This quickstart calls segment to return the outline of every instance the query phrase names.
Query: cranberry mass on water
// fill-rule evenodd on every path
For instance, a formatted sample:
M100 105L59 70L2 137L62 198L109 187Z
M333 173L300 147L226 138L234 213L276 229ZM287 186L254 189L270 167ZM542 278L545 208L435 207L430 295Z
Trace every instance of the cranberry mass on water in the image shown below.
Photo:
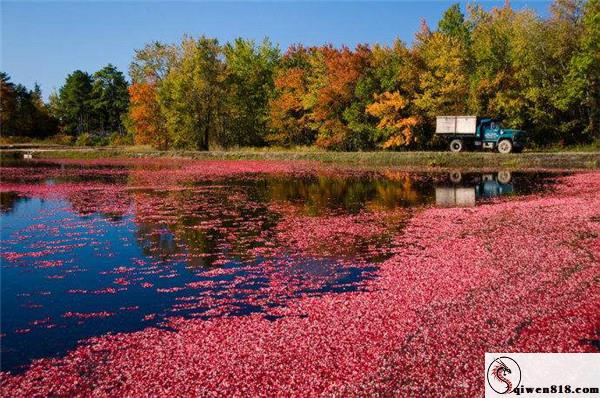
M113 160L4 163L2 169L2 388L13 396L54 395L132 395L155 394L198 395L210 391L220 395L406 395L481 394L481 359L485 351L598 351L600 289L596 281L600 276L600 173L592 172L569 174L518 172L469 173L409 172L393 169L371 169L306 162L157 160ZM445 376L460 369L461 384Z

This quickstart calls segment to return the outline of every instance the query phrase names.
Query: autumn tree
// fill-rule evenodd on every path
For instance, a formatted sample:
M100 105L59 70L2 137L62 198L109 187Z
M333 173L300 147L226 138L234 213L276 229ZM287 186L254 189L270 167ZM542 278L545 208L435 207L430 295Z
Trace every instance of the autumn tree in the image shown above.
M134 135L134 142L139 145L149 144L157 148L165 150L169 148L170 142L166 119L159 102L159 93L163 81L178 61L178 50L176 46L164 44L159 42L154 42L135 52L134 59L130 65L129 71L132 81L129 91L130 101L127 122Z
M165 150L169 148L169 139L164 118L163 119L157 95L156 83L133 83L129 88L130 103L129 108L129 120L134 132L134 142L139 145L149 144L156 148Z
M421 119L417 116L410 116L405 114L404 111L408 103L396 90L394 93L386 92L375 96L375 101L366 108L367 113L379 119L377 127L379 133L383 138L383 143L380 145L385 149L406 146L417 140L414 133L415 128L419 123Z
M309 124L309 108L306 100L308 96L308 84L312 71L310 58L314 56L314 50L300 46L291 46L283 56L275 70L274 83L274 92L269 102L268 124L270 131L266 137L269 143L286 146L297 145L308 145L313 143L317 133Z
M587 142L599 135L600 117L599 0L554 0L547 18L527 9L515 10L508 4L487 10L476 4L468 5L466 18L458 4L448 7L433 30L423 21L411 48L399 40L390 45L360 45L353 49L328 45L317 47L291 46L283 55L267 40L260 43L240 38L221 46L216 39L186 37L177 45L154 42L135 52L129 71L132 83L127 98L124 94L127 84L122 74L110 65L92 76L79 70L72 73L46 106L35 88L31 91L2 78L2 115L3 133L10 125L13 130L30 131L36 123L33 118L14 117L19 97L38 110L47 109L59 117L65 131L77 133L120 129L124 108L129 102L126 122L137 143L166 148L206 149L213 147L276 145L316 145L324 149L341 150L424 148L435 144L434 127L435 115L470 114L500 118L505 126L526 129L536 144Z
M394 149L408 146L425 145L428 139L422 127L422 118L418 116L419 112L414 103L419 85L420 67L418 58L414 54L402 41L396 40L391 47L377 45L373 47L371 60L369 69L359 84L360 92L365 85L364 80L370 80L369 84L371 91L365 109L365 113L375 119L372 131L372 141L376 146ZM404 120L409 123L403 127L399 125Z
M129 67L129 74L133 83L149 83L160 84L168 74L178 61L179 51L178 47L174 45L157 42L153 42L135 51L134 58Z
M355 98L355 89L361 75L368 65L370 50L366 47L358 47L355 52L346 47L339 49L329 46L324 46L317 49L315 56L310 60L314 72L309 81L309 92L307 98L307 104L310 109L309 118L311 127L317 131L316 145L328 149L341 149L346 150L357 149L360 145L360 137L348 125L347 112Z

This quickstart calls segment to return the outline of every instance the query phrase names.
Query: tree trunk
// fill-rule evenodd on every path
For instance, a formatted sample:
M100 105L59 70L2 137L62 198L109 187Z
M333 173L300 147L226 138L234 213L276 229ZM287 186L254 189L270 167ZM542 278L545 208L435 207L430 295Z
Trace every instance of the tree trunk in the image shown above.
M590 97L590 107L589 128L589 132L592 137L596 139L600 139L600 110L598 109L600 106L600 80L593 79L591 86L592 86Z
M211 119L211 112L209 109L207 116L207 118L205 126L203 145L203 149L207 151L209 150L209 135Z

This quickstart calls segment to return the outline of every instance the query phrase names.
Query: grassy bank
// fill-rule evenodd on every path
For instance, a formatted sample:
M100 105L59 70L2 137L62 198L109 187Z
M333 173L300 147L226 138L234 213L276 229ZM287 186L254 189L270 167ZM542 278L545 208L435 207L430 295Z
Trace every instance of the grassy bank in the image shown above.
M76 159L95 159L120 157L135 158L165 158L174 157L194 159L247 160L305 160L366 166L392 166L406 168L477 169L495 168L514 169L600 169L600 152L531 152L505 155L487 152L469 152L456 154L448 152L332 152L312 150L261 150L249 149L234 151L158 151L142 147L67 148L47 148L31 148L27 150L34 158L47 159L65 158ZM19 152L12 152L19 156L26 150L22 147ZM8 156L9 151L3 150L3 156Z

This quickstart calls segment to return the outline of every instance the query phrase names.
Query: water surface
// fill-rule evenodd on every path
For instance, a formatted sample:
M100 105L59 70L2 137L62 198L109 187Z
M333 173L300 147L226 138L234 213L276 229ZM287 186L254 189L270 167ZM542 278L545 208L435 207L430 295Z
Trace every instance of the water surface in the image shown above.
M473 206L500 197L526 195L550 189L557 175L546 173L409 173L392 170L333 173L319 169L298 173L233 173L169 180L173 166L167 163L147 165L22 162L3 162L1 202L2 242L2 325L2 370L17 372L35 358L61 356L83 339L109 333L139 330L149 326L164 327L164 319L175 316L206 318L260 313L272 320L282 315L277 311L294 297L366 289L365 281L375 277L378 265L390 255L394 239L416 208L427 206Z

